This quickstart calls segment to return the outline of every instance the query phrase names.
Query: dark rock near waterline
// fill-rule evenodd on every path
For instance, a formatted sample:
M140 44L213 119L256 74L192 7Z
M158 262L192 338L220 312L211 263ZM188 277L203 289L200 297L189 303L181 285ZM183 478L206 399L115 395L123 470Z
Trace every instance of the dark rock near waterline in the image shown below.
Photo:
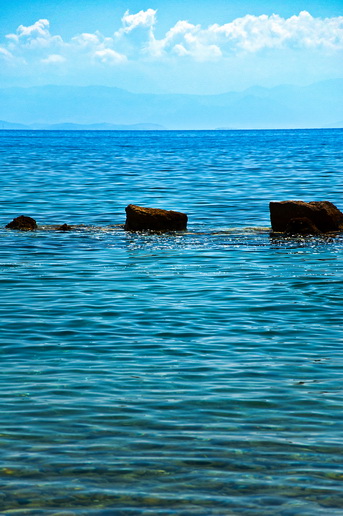
M286 227L285 232L288 235L311 235L320 234L321 232L312 222L309 218L305 217L300 218L291 218Z
M36 221L32 218L27 216L22 215L20 216L15 218L12 222L8 223L5 227L9 229L13 229L25 231L31 231L37 229L37 225Z
M335 205L328 201L315 201L311 202L295 201L282 201L280 202L270 202L270 215L272 228L274 232L281 232L306 234L315 234L343 230L343 214ZM299 231L295 231L297 227Z
M65 224L62 225L57 227L56 230L63 231L71 231L72 229L73 228L69 225L65 223Z
M186 230L188 218L186 214L174 211L155 208L147 208L130 204L126 208L126 221L124 229L128 231L142 231L146 230L155 231L173 231Z

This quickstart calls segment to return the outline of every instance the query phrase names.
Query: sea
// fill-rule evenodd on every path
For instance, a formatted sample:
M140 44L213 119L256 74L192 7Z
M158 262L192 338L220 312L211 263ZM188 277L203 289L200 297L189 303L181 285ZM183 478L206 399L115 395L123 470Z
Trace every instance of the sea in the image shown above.
M293 199L307 201L329 200L343 211L343 129L315 130L134 131L0 131L0 359L0 515L88 516L292 516L343 515L343 234L287 237L270 233L269 202ZM125 207L129 204L181 211L188 215L188 230L161 234L124 231ZM34 231L6 230L5 225L20 214L35 218L39 228ZM56 230L62 224L72 225L71 231Z

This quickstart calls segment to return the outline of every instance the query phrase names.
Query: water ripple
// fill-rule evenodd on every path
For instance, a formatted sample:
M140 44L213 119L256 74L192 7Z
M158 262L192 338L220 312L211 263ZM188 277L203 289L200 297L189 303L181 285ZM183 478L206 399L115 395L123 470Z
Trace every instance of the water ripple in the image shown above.
M1 482L0 503L2 514L67 516L80 515L238 515L305 516L342 514L342 389L343 351L341 290L343 285L342 235L291 238L270 234L268 204L277 191L278 198L330 199L339 205L342 188L341 131L231 131L217 133L84 133L77 138L70 134L3 132L0 171L3 226L23 210L38 219L40 227L33 233L0 230L1 340L0 407ZM131 202L182 210L190 214L188 231L169 234L131 233L123 231L124 207ZM74 226L72 232L58 232L53 227L65 222Z

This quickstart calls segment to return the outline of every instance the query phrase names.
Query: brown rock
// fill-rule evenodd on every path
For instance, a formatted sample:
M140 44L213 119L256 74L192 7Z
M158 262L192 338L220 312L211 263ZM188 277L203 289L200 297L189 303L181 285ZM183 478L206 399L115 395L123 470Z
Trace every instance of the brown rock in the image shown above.
M65 223L62 225L57 227L56 229L60 231L68 231L72 230L72 227L69 225Z
M130 204L126 208L126 221L124 229L130 231L140 231L144 230L161 231L174 231L185 230L187 227L187 222L188 218L186 214L179 212L154 208L147 208Z
M270 202L270 214L272 229L276 232L286 232L289 228L292 219L307 219L306 225L310 224L319 232L326 232L343 230L343 214L335 205L328 201L311 202L295 201L283 201L281 202Z
M14 221L9 223L4 227L11 229L23 230L30 231L37 229L37 225L36 221L32 218L27 216L22 215L12 220Z
M291 218L286 227L285 232L288 235L313 235L322 233L318 229L312 222L311 220L306 217L298 218Z

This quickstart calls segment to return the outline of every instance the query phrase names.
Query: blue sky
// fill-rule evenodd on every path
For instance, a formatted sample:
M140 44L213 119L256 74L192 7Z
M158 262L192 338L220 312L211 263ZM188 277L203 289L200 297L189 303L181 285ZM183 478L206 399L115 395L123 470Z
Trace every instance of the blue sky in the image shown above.
M0 85L5 87L50 84L65 84L82 85L99 84L119 87L138 92L204 93L209 94L243 89L256 85L270 87L285 83L305 85L322 80L343 77L343 0L266 1L190 0L149 0L145 1L127 0L29 0L16 0L12 2L2 0L0 28Z

